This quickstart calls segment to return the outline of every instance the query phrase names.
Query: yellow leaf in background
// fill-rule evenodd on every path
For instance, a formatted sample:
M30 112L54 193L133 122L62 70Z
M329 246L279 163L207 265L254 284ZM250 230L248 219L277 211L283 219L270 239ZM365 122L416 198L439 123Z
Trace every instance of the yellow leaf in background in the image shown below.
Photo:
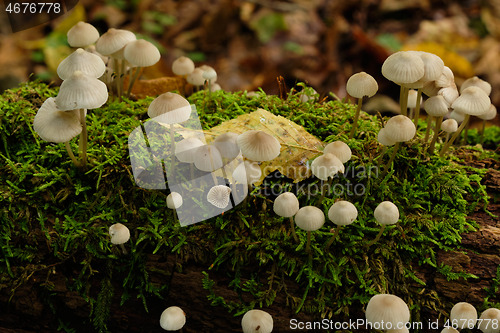
M56 24L54 31L66 34L68 30L80 21L86 21L86 15L84 6L79 2L76 6L67 13L60 18L60 22Z
M263 109L258 109L251 113L238 116L237 118L226 121L204 132L206 136L207 143L212 141L218 135L229 132L232 132L240 134L248 130L261 130L273 136L278 139L281 145L281 152L279 156L271 161L261 163L262 175L261 180L255 184L259 185L266 176L276 170L280 171L283 175L291 179L295 182L301 181L309 177L311 173L307 166L307 162L323 152L323 143L317 138L308 132L301 126L283 117L274 115L268 111Z
M435 42L422 42L424 43L405 45L401 50L411 50L429 52L434 54L440 57L444 62L444 64L450 68L456 76L464 78L468 78L474 76L474 70L472 64L464 57L450 49L445 47L442 45Z
M43 49L44 56L46 65L51 71L55 73L59 64L63 60L73 52L71 48L67 46L63 45L59 45L54 47L48 46Z

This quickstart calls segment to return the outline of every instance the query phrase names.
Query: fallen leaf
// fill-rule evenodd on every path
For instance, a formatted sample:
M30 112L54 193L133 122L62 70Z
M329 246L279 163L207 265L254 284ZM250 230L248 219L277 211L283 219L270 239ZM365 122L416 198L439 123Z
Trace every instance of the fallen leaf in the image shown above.
M283 117L274 115L268 111L260 108L251 113L238 116L237 118L226 121L204 132L208 144L218 135L229 132L240 134L248 130L261 130L273 136L279 140L281 145L281 152L279 156L273 160L261 163L262 175L261 179L255 184L259 185L266 176L277 170L282 174L296 182L301 181L311 176L311 172L308 167L308 161L312 159L322 152L323 148L323 143L317 138L308 132L301 126Z

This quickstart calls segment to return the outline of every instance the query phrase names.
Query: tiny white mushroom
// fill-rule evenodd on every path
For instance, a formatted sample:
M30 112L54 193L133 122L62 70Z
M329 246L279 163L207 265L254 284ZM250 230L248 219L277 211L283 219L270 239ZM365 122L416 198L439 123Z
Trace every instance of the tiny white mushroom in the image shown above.
M179 330L183 328L186 322L186 316L183 310L179 307L175 306L171 306L163 311L160 317L160 324L161 328L167 331L175 331Z
M243 333L271 333L273 329L273 320L271 315L263 310L254 309L247 312L242 318L241 322Z
M124 225L120 223L116 223L110 226L108 231L111 238L111 243L115 245L120 245L121 248L124 254L128 254L124 246L124 242L125 244L130 238L130 232L128 228Z
M223 209L227 207L230 201L230 196L231 190L232 189L227 186L223 185L214 185L209 191L207 195L207 201L213 205L218 208Z

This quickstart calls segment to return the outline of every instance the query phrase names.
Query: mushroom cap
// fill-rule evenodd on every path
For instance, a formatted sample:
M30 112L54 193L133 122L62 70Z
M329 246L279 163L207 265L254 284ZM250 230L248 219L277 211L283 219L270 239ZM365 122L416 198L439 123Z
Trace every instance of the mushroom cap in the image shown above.
M155 118L158 122L166 124L172 124L181 123L189 119L191 112L191 106L188 100L178 94L170 92L167 92L160 95L151 102L148 108L148 116L151 118Z
M484 333L500 333L500 310L495 308L490 308L484 311L483 311L480 317L480 322L478 325L479 330L480 330ZM495 329L494 327L493 329L494 325L491 325L496 322Z
M311 172L312 170L313 175L322 180L329 180L327 179L334 176L339 172L344 172L345 168L341 161L338 157L333 154L329 153L324 153L326 154L321 155L314 159L310 166Z
M428 115L435 117L441 117L449 113L449 104L442 95L437 95L435 96L430 97L425 101L424 108Z
M240 149L238 145L237 140L239 134L231 132L227 132L217 136L212 144L217 147L222 157L231 160L237 157L240 153Z
M295 194L291 192L284 192L279 195L274 201L273 208L274 212L279 216L284 217L292 217L298 212L299 208L299 202Z
M55 103L60 110L89 109L93 109L98 108L104 104L108 98L108 92L106 84L94 77L88 75L80 71L75 71L70 77L63 81L60 87L59 93L55 99Z
M414 124L411 119L406 116L402 115L396 115L388 120L384 128L387 130L384 135L386 135L389 140L396 142L406 142L412 140L416 133L416 128Z
M391 140L387 135L388 133L387 129L383 128L381 128L378 134L377 139L380 144L386 146L391 146L395 144L395 141Z
M194 163L196 152L196 148L203 146L204 144L202 141L195 137L190 137L175 143L175 155L180 162L187 163Z
M450 113L449 117L455 120L459 123L463 122L465 118L465 114L464 114L461 112L454 110Z
M189 58L184 56L179 56L172 64L172 70L175 75L179 75L182 76L190 74L195 68L194 62Z
M353 74L348 80L346 85L346 89L349 95L356 98L362 98L365 96L371 97L377 93L378 89L378 85L375 79L370 75L365 72L358 72L360 73Z
M398 327L408 322L410 318L410 312L406 303L398 296L390 294L378 294L373 296L367 304L365 314L367 322L374 324L375 323L381 323L385 329Z
M325 221L325 217L322 210L314 206L306 206L299 209L297 213L295 214L294 219L297 226L303 230L308 231L314 231L320 229L323 225Z
M199 68L195 68L192 72L187 75L186 80L189 83L195 86L203 86L205 81L205 80L203 77L204 70L198 67Z
M352 156L352 152L349 146L345 143L337 140L326 145L323 151L325 153L330 153L335 155L342 163L346 163L350 160Z
M465 89L471 86L475 86L481 88L488 96L491 94L492 88L491 84L484 80L476 76L469 78L463 82L460 88L460 93L462 93L464 89Z
M272 160L277 157L280 153L281 146L279 142L276 138L271 135L259 130L250 130L243 133L238 136L237 141L239 147L242 153L242 155L250 160L257 161L267 161Z
M107 32L102 35L97 41L96 45L96 49L100 54L108 56L112 56L124 48L126 44L137 39L133 32L127 30L121 29L110 28Z
M374 216L378 223L382 225L389 225L397 223L399 219L399 211L397 206L393 203L389 201L383 201L375 208L374 212Z
M415 52L407 51L399 51L389 56L384 62L382 66L382 74L389 80L399 84L406 84L413 83L419 80L424 76L425 70L423 61Z
M358 213L357 208L350 202L341 200L334 203L329 209L328 213L328 217L334 224L343 226L348 225L353 223L357 217Z
M143 39L139 39L137 40L133 40L129 42L125 45L123 53L125 58L129 63L133 67L147 67L151 66L155 64L159 61L161 56L159 50L155 45L150 42Z
M452 71L449 67L445 66L444 65L442 73L435 81L435 85L440 88L447 87L454 85L455 85L454 76L453 72Z
M222 158L218 150L215 146L211 145L204 145L196 148L194 158L194 164L196 168L202 171L207 172L212 172L222 167L223 163Z
M204 71L202 75L203 78L208 81L212 84L217 80L217 74L215 70L211 67L208 66L208 68L203 68Z
M441 124L441 130L448 133L453 133L457 131L458 129L458 124L456 120L452 118L444 120Z
M243 316L241 322L243 333L271 333L273 329L273 321L272 316L268 313L262 310L257 309L253 309L246 312Z
M457 88L455 84L450 85L450 86L439 89L437 95L439 95L443 96L447 103L450 105L459 97L459 93Z
M422 60L424 64L424 75L421 80L426 81L424 82L434 81L439 78L442 74L444 69L444 63L442 59L438 56L432 53L426 52L418 52L418 54Z
M68 44L72 47L85 47L95 43L99 38L99 32L95 27L88 23L80 21L67 31L67 38Z
M229 203L230 199L231 188L225 185L216 185L212 187L211 188L207 194L207 201L216 207L222 209L226 208Z
M183 202L183 199L181 195L177 192L172 192L167 196L166 200L167 206L169 209L176 209L182 206Z
M186 321L186 316L183 310L179 307L175 306L171 306L163 311L160 317L160 325L162 329L169 331L176 331L181 329L185 325Z
M234 170L232 174L233 179L238 183L243 184L248 184L250 185L256 182L260 179L262 175L262 171L260 167L257 162L254 162L246 160L242 163L239 163L237 167Z
M57 69L57 73L59 77L63 80L67 79L76 71L80 71L90 76L97 78L101 77L104 73L106 68L105 64L101 58L98 55L88 52L81 48L80 47L59 63Z
M471 86L463 90L460 96L452 103L451 107L456 111L466 114L470 115L477 116L487 113L491 104L491 101L487 94L480 88L475 86Z
M477 117L483 120L493 120L497 115L497 111L496 107L492 104L491 104L488 110L485 114L480 115Z
M78 110L60 111L56 106L54 97L50 97L41 106L34 118L34 129L43 140L57 143L70 141L73 138L81 133L82 129L79 112Z
M427 81L422 88L422 93L429 97L437 95L438 91L442 88L436 86L435 81Z
M457 322L458 326L458 329L469 328L474 328L478 317L476 309L470 303L464 302L459 302L454 305L450 312L450 316L449 318L451 322Z
M117 245L126 243L130 238L130 232L128 228L124 225L120 223L115 223L109 227L109 234L111 237L111 243Z
M459 333L459 331L452 327L444 327L441 331L441 333Z

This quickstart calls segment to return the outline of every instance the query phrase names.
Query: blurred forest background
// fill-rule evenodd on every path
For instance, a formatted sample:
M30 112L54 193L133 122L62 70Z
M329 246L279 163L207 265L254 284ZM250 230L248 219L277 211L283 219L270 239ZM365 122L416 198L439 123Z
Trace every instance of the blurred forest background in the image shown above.
M91 23L103 34L110 27L132 30L139 37L153 41L160 49L162 56L161 62L145 71L143 78L158 78L172 75L170 67L174 59L182 55L190 57L197 65L208 64L215 68L218 74L218 82L225 91L254 90L260 87L268 93L278 93L277 76L284 76L288 89L302 80L326 97L332 92L341 98L346 96L345 84L350 75L360 71L366 71L378 80L381 94L397 97L399 88L380 75L380 66L388 55L399 50L422 50L438 54L455 74L458 86L466 78L477 75L493 85L492 102L500 107L500 0L439 1L423 0L283 0L279 1L263 0L130 0L81 0L70 12L55 20L21 32L11 33L4 10L0 18L0 86L2 90L27 80L37 78L56 84L60 82L55 73L58 63L72 51L66 43L66 32L72 25L81 20ZM393 106L386 100L378 100L374 108L390 110Z

